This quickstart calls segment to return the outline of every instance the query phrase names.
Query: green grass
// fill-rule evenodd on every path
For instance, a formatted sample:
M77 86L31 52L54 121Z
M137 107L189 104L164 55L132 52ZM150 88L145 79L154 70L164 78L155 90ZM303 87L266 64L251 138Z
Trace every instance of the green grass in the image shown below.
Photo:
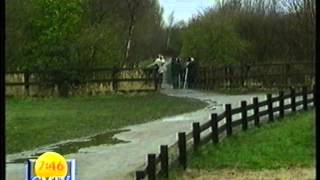
M305 112L289 115L281 122L277 122L270 124L264 124L263 127L250 129L246 132L241 132L223 140L218 145L207 144L199 148L199 151L189 154L188 161L188 168L195 170L205 170L212 171L222 169L234 169L258 171L264 169L274 169L294 167L314 167L315 163L315 136L314 111ZM184 172L181 168L174 168L169 172L170 179L180 179Z
M315 149L315 141L314 112L311 111L288 116L283 121L265 125L260 128L251 129L244 133L240 133L224 140L216 146L209 144L201 147L200 151L193 154L189 162L190 168L211 170L210 169L228 168L249 169L253 170L286 168L294 166L295 167L308 167L314 165Z
M6 98L6 149L7 153L20 152L24 150L29 150L42 145L53 143L68 139L86 136L97 133L120 128L130 125L151 121L161 117L173 115L191 111L205 107L205 103L195 100L170 97L156 93L150 93L142 95L116 95L89 97L52 98L41 99L33 98L26 98L22 99L14 98Z

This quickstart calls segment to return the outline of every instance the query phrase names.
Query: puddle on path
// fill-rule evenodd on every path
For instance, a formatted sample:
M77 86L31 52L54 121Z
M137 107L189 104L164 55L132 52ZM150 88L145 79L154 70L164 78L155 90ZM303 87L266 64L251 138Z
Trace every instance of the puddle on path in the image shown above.
M116 131L112 131L101 134L99 134L90 138L79 141L69 142L62 144L60 144L52 148L48 148L48 150L56 152L62 155L64 155L78 152L79 149L86 147L96 146L104 144L113 144L126 143L129 141L125 141L114 138L112 138L114 135L119 133L128 131L130 130L120 130ZM16 159L7 163L23 163L28 159L32 159L36 158L42 154L44 152L40 152L38 153L32 154L31 157Z

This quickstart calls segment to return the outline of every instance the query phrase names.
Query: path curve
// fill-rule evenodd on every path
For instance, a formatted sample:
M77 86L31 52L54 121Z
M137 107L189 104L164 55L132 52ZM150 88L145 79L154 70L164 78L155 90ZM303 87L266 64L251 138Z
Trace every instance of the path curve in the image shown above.
M192 122L198 122L203 123L209 120L211 113L221 113L224 109L224 104L230 103L234 106L239 106L240 101L244 100L251 101L252 97L259 97L259 99L265 99L265 94L229 95L214 93L209 93L193 90L181 90L165 89L160 91L167 95L172 96L198 99L208 103L207 107L197 111L169 117L162 118L154 121L142 124L125 127L122 129L130 129L130 131L120 133L115 135L114 137L125 141L131 141L128 143L109 145L103 145L85 148L80 149L78 153L69 154L64 157L69 158L75 158L77 162L77 168L76 172L78 179L83 180L97 179L98 180L129 180L134 179L134 172L145 164L147 153L159 153L159 145L166 144L170 145L176 142L177 138L176 136L177 132L183 131L187 133L191 131ZM6 164L6 178L12 180L20 180L24 178L24 164ZM7 159L11 156L8 154Z

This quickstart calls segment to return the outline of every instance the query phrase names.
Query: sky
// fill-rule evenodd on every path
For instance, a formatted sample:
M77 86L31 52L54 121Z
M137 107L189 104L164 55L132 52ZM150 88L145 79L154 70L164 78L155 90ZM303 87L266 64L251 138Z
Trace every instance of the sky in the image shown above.
M164 18L165 22L168 22L168 18L172 11L174 11L174 22L177 22L181 20L188 21L188 19L192 17L192 15L197 14L200 10L200 12L214 4L214 0L159 0L160 4L164 9Z

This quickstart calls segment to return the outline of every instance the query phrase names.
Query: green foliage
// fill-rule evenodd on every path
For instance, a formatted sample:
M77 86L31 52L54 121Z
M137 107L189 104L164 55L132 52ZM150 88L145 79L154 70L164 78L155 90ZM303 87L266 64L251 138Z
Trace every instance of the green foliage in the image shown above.
M49 0L34 0L35 11L36 15L32 21L32 28L34 32L32 40L34 45L32 53L34 54L35 60L31 65L33 65L32 69L42 70L49 71L61 69L61 68L72 65L72 61L71 57L72 51L74 45L73 43L78 31L83 10L81 8L81 0L61 0L57 1Z
M38 36L39 44L44 46L45 44L50 45L59 44L63 41L69 40L79 27L79 24L83 10L81 7L81 0L60 0L56 1L52 0L34 0L38 15L36 19L34 19L34 28L39 32Z
M6 2L7 16L6 37L7 35L6 48L6 62L8 69L16 70L19 69L40 70L68 68L72 67L77 68L110 67L119 65L123 57L130 18L128 11L128 6L126 1L102 0L60 0L56 1L46 0L11 0ZM132 51L130 54L130 60L135 63L148 58L154 57L164 49L165 34L162 17L163 12L157 0L144 0L139 7L137 13L137 17L132 45Z
M6 2L6 24L6 60L7 70L19 70L40 71L49 72L45 75L43 74L38 77L42 81L44 86L48 86L47 82L52 82L68 91L71 85L89 78L84 74L84 70L100 67L108 67L119 66L123 60L123 56L125 49L125 44L128 34L128 29L130 18L127 1L103 0L12 0ZM137 18L133 35L132 48L130 52L130 63L136 63L154 57L164 49L164 39L165 32L163 28L162 15L163 11L160 6L157 0L144 0L137 12ZM70 69L78 69L71 72Z
M232 24L225 19L220 20L216 19L212 20L212 17L208 16L209 17L204 16L204 17L197 19L190 23L187 29L183 35L183 45L181 53L182 57L190 56L194 57L200 60L204 63L225 64L233 64L238 62L238 57L246 52L247 44L245 40L241 39L239 35L235 32L233 24Z
M33 31L30 25L32 19L33 13L33 9L32 5L31 0L7 0L6 3L6 25L5 30L6 34L5 47L5 62L7 70L16 70L18 69L23 70L28 66L28 62L32 61L32 57L29 52L30 52L32 43L29 41L29 37L32 36Z
M82 0L57 0L59 1L51 0L33 0L32 3L34 5L33 10L35 14L30 24L30 28L32 28L32 36L30 36L30 54L33 59L29 64L28 69L34 71L34 70L48 72L48 74L38 76L46 85L48 81L58 84L59 93L64 96L68 94L69 84L74 80L75 74L65 69L68 67L75 67L75 63L72 56L75 51L75 40L77 37L83 13L82 4ZM55 71L59 70L59 72Z
M237 1L231 0L217 1L215 6L204 11L198 16L193 18L185 28L183 35L181 55L185 57L189 56L193 56L204 63L228 64L237 63L253 63L283 61L310 61L314 60L315 50L315 43L314 39L315 33L315 0L309 0L304 1L296 0L291 0L275 1L261 0L257 1L253 0Z

